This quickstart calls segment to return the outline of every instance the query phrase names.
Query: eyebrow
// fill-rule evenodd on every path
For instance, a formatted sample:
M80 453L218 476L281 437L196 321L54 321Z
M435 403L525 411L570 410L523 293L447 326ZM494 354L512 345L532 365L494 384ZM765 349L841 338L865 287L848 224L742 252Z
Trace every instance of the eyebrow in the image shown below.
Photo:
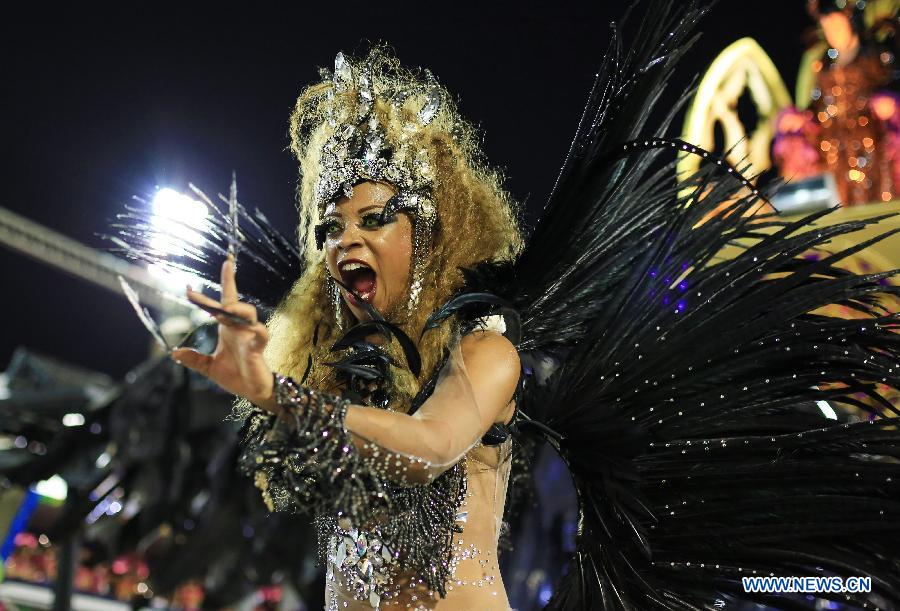
M362 214L369 210L376 208L383 208L386 204L373 204L371 205L365 206L359 209L358 214ZM334 217L339 217L341 216L336 209L330 213L324 215L325 218Z

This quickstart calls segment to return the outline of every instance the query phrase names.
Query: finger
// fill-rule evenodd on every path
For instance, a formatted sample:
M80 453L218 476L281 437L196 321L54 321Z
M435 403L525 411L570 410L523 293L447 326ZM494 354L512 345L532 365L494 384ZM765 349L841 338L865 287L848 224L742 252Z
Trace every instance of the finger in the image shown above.
M254 336L253 340L253 348L262 348L268 341L268 330L266 326L261 323L257 322L251 325L245 323L237 322L225 316L219 315L214 317L220 324L238 330L252 332Z
M226 312L248 320L255 324L258 320L256 307L250 304L243 302L238 302L228 305L223 308Z
M209 297L188 287L186 294L188 300L197 305L204 305L215 308L223 308L222 304L216 300Z
M236 285L234 262L233 257L230 256L223 262L221 274L221 295L223 306L238 302L238 293Z
M257 322L257 311L255 307L250 304L238 302L228 305L221 304L213 299L192 290L188 289L187 294L188 300L211 315L216 316L223 312L230 314L234 322L245 324L252 324Z
M258 323L253 325L252 329L255 335L254 342L254 348L261 351L266 345L269 339L268 328L264 324Z
M245 325L250 325L255 323L256 321L252 319L254 314L252 311L247 313L249 318L231 312L227 309L200 304L193 304L197 307L205 311L212 316L223 316L233 322Z
M207 377L213 360L212 355L207 355L190 348L177 348L172 351L171 356L178 363Z

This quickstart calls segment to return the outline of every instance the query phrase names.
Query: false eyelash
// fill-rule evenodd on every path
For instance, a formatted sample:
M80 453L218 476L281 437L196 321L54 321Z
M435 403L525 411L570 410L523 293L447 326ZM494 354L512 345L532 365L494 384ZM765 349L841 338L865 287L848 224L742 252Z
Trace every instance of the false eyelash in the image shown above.
M317 250L322 250L327 237L327 228L331 222L330 220L326 220L321 222L314 227L314 235L316 243Z
M400 207L397 202L399 201L399 191L388 199L379 214L379 221L381 225L386 224L388 218L395 216L400 209Z
M380 219L382 226L388 222L386 219L396 216L397 213L402 212L416 213L417 206L409 203L403 203L404 201L401 197L401 193L398 192L389 199L385 204L380 213Z
M396 212L398 211L392 211L385 215L384 210L376 213L370 213L363 216L363 221L370 218L375 218L379 227L382 227L388 224L395 222L397 217Z
M314 228L314 234L316 245L317 250L323 250L324 244L326 237L326 225L328 225L324 222L317 224Z

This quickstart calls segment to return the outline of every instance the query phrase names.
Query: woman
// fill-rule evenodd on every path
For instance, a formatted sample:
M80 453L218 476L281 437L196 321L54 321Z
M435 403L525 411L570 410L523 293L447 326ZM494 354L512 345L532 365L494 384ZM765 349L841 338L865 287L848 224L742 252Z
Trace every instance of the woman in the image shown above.
M798 100L798 104L809 101L809 108L805 113L789 107L779 114L773 153L785 179L799 179L828 170L835 178L840 201L847 206L892 200L897 198L900 186L896 181L898 152L897 143L891 136L892 126L900 120L896 99L898 84L895 67L897 7L891 9L886 5L889 15L869 28L864 21L865 1L813 0L808 3L809 12L818 23L827 48L811 64L814 82L810 100ZM877 41L879 33L889 36L882 42Z
M833 265L866 244L810 261L801 255L874 220L817 228L818 213L792 224L759 210L759 191L725 162L685 142L659 136L669 124L647 125L648 117L691 38L702 8L649 2L631 48L624 53L615 32L565 163L540 221L523 247L510 200L480 159L472 132L430 72L407 72L381 47L359 62L338 54L334 71L301 94L292 121L292 144L301 166L299 251L272 231L261 214L248 215L235 205L229 221L216 220L204 247L191 253L201 263L224 251L224 234L243 235L239 275L231 259L222 266L220 303L190 291L191 301L216 314L222 338L212 356L179 349L172 356L247 400L235 414L246 419L241 465L255 480L269 508L316 514L330 608L508 609L495 557L513 436L532 435L551 444L570 468L581 509L576 555L549 608L699 609L729 607L744 601L805 608L827 599L874 606L900 603L900 584L892 567L900 544L900 441L893 407L879 398L873 382L899 386L897 315L881 308L879 297L899 290L883 282L897 272L855 275ZM822 591L807 595L747 591L742 576L872 576L872 592ZM868 393L879 407L868 422L831 421L819 411L854 404L854 392ZM697 175L677 177L666 150L707 159ZM820 315L815 310L831 303L848 304L868 318L863 322ZM254 307L239 301L238 286L248 298L277 309L265 327ZM723 246L743 243L737 255L721 260ZM140 244L132 254L154 259Z
M375 49L360 66L338 56L328 95L317 85L301 96L293 121L294 146L304 170L300 213L309 234L301 237L320 242L307 250L306 271L270 323L271 332L257 320L255 307L238 301L233 262L223 264L221 304L190 290L189 299L251 320L250 326L220 315L220 345L210 357L187 349L175 350L173 357L266 411L254 411L249 434L270 436L322 407L330 415L303 430L335 430L316 450L319 455L336 445L356 444L340 461L303 466L322 478L333 478L328 490L297 490L304 469L279 470L284 455L277 452L272 463L251 464L270 509L313 508L317 512L328 564L328 604L336 608L433 607L443 595L442 608L509 608L497 563L497 546L511 452L508 436L483 438L491 428L512 422L521 368L515 346L497 330L466 325L431 333L417 346L423 360L419 377L387 374L377 380L335 375L327 352L314 345L331 346L347 328L381 315L410 329L421 329L428 313L464 286L460 267L513 257L522 246L513 208L497 177L480 167L469 127L457 116L446 90L403 71L383 49ZM407 533L411 510L397 511L400 505L419 505L420 532ZM375 343L354 346L357 353L380 351L377 332L358 336ZM310 395L293 380L274 375L270 367L321 390ZM329 124L342 115L350 134ZM362 480L369 476L386 480L369 489ZM440 372L435 388L420 388ZM253 458L266 455L251 442ZM467 233L453 228L469 225L478 229ZM312 358L308 377L303 374L308 355ZM397 570L401 562L414 570ZM340 158L327 155L341 148Z

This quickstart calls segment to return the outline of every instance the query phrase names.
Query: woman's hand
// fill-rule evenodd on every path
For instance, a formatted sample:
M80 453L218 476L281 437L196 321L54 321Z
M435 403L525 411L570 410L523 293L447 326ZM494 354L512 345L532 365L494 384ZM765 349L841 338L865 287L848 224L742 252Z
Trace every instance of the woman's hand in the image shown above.
M221 279L221 303L187 287L187 298L194 303L215 307L248 320L251 324L242 323L221 315L214 316L218 322L218 343L212 355L203 354L193 349L179 348L172 352L172 357L181 364L211 379L228 392L244 397L256 405L275 412L277 407L273 394L273 375L263 358L263 351L268 339L267 328L258 321L256 307L239 301L235 278L234 260L230 257L222 264Z

